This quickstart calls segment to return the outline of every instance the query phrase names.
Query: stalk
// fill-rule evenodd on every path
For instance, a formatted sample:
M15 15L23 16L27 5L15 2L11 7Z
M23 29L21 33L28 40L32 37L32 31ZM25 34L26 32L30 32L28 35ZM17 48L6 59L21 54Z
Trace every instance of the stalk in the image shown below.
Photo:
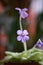
M19 21L20 29L21 30L23 30L22 25L21 19L22 21L21 15ZM27 42L23 43L25 53L26 51L27 53L27 47L26 43Z

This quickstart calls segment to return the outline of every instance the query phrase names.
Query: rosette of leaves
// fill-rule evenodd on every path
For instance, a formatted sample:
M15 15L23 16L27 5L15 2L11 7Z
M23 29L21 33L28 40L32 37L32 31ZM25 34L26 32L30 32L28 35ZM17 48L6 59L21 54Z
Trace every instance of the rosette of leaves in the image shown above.
M18 53L20 52L14 52L6 51L5 54L6 54L5 58L1 61L0 62L1 63L6 63L10 61L11 62L16 63L20 62L18 63L23 62L31 62L32 61L37 62L42 65L43 65L43 50L38 49L34 47L32 48L28 50L27 49L27 54L25 51Z

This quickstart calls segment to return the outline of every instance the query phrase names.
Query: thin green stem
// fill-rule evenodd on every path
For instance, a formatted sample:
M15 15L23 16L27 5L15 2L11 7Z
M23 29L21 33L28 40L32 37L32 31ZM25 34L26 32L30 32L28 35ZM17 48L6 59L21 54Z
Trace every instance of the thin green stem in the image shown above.
M27 47L26 42L22 45L24 45L24 50L27 51Z
M20 30L23 30L21 20L21 15L20 17L20 21L19 22L20 26Z
M23 30L22 26L21 17L20 15L19 25L20 23L20 30ZM27 42L23 43L25 52L27 52L27 47L26 43Z

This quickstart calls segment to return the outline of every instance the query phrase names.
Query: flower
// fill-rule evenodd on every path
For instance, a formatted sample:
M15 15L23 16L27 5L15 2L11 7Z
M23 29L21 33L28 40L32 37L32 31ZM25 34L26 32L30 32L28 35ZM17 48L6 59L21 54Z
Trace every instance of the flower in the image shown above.
M43 46L43 42L39 39L37 43L36 42L36 47L41 48Z
M29 36L26 35L28 35L28 31L26 30L18 30L17 33L19 36L17 36L17 40L23 42L21 43L25 43L28 39L29 41Z
M26 11L29 10L27 8L19 9L21 8L16 8L14 9L18 10L21 17L21 18L25 19L28 15Z

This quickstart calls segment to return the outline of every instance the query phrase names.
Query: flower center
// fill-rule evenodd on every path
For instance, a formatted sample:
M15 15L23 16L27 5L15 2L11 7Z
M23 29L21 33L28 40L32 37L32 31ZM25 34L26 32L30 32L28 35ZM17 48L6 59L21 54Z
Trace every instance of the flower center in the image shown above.
M25 36L22 32L21 36L24 37Z

